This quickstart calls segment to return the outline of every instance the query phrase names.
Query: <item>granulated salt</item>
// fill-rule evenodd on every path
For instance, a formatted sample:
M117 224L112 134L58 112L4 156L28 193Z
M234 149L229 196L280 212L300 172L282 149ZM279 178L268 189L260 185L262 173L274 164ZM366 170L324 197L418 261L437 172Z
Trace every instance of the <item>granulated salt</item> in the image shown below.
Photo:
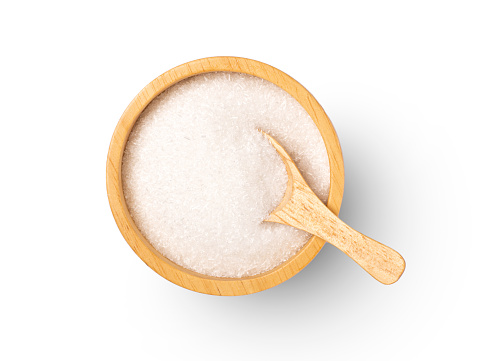
M310 238L310 234L285 225L263 222L281 201L286 189L287 175L283 162L269 142L257 129L262 130L276 138L291 156L310 186L322 200L326 202L329 192L329 166L327 153L321 135L308 114L294 98L277 86L259 78L239 73L218 72L195 76L180 82L158 96L143 112L132 130L124 152L122 170L123 189L127 205L134 222L145 237L161 254L185 268L210 276L239 278L258 274L274 268L294 255Z

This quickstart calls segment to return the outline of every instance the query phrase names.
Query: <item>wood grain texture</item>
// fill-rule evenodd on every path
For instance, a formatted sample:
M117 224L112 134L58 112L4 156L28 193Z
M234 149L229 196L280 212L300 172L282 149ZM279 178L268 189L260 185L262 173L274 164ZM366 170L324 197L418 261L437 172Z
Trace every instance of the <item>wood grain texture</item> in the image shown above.
M140 114L153 99L165 90L185 78L204 73L220 71L246 73L270 81L292 95L304 108L314 121L322 136L329 156L330 172L330 190L327 205L333 213L338 215L343 195L344 181L343 160L338 138L330 121L323 109L310 93L294 79L272 66L253 60L235 57L214 57L192 61L172 69L152 81L136 96L123 113L115 129L108 152L106 174L107 192L111 209L117 225L125 239L137 255L153 270L168 280L182 287L198 292L214 295L243 295L258 292L275 286L294 276L310 262L322 248L325 242L318 237L312 237L298 253L287 261L270 271L255 276L242 278L221 278L206 276L186 269L174 263L160 254L145 238L137 228L128 211L123 194L121 171L123 152L131 130Z
M280 205L274 210L266 221L289 225L301 229L317 236L336 247L345 253L376 279L385 284L391 284L397 281L405 270L405 261L399 253L388 247L356 231L343 222L329 209L319 199L309 187L292 159L280 144L271 135L261 132L267 137L283 159L288 175L288 181L286 193Z

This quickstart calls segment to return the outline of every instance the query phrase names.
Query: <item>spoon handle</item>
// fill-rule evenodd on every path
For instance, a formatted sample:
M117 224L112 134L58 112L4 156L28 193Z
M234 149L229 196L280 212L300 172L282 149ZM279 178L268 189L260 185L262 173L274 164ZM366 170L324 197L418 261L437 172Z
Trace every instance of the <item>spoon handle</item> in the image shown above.
M314 234L325 240L345 253L377 280L384 284L391 284L397 281L401 276L405 268L405 261L399 253L392 249L366 236L355 230L343 222L325 207L328 211L328 215L321 214L316 221L323 224L319 227L315 226L311 227Z
M350 257L372 276L383 284L392 284L400 278L405 268L405 261L399 253L392 249L358 232L346 224L327 208L305 184L296 184L295 189L287 205L272 214L268 220L269 221L287 224L306 231L317 236L338 248Z

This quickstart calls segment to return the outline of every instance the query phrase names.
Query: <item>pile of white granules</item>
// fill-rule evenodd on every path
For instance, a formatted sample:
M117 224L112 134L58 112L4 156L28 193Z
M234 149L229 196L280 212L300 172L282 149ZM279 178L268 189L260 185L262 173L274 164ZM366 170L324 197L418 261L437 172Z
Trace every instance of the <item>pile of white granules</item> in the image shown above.
M324 202L328 198L330 173L327 152L319 131L308 114L294 98L277 86L259 78L239 73L218 72L195 76L180 82L158 96L143 112L132 130L123 156L122 173L123 190L128 208L135 223L147 240L163 255L179 265L205 275L236 278L255 275L270 270L293 256L311 238L308 233L280 224L263 222L282 200L287 185L287 175L284 164L274 148L258 130L262 130L276 138L291 156L312 189Z

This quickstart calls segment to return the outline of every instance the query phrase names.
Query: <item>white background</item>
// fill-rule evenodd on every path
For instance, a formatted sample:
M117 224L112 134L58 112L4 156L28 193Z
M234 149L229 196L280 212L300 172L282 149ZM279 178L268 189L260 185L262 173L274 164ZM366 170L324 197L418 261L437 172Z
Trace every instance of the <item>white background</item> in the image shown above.
M0 316L0 359L5 360L351 360L477 360L478 286L478 169L479 29L477 1L320 1L266 2L252 1L141 2L61 1L0 2L1 181ZM177 65L198 58L220 55L240 56L259 60L281 69L302 83L321 103L332 120L341 142L345 162L346 184L341 217L353 227L400 251L408 263L403 277L393 286L381 285L339 251L328 245L304 271L285 283L256 295L237 297L217 297L198 294L175 286L154 273L132 252L118 230L109 209L105 186L105 166L109 141L120 115L140 89L160 74Z

